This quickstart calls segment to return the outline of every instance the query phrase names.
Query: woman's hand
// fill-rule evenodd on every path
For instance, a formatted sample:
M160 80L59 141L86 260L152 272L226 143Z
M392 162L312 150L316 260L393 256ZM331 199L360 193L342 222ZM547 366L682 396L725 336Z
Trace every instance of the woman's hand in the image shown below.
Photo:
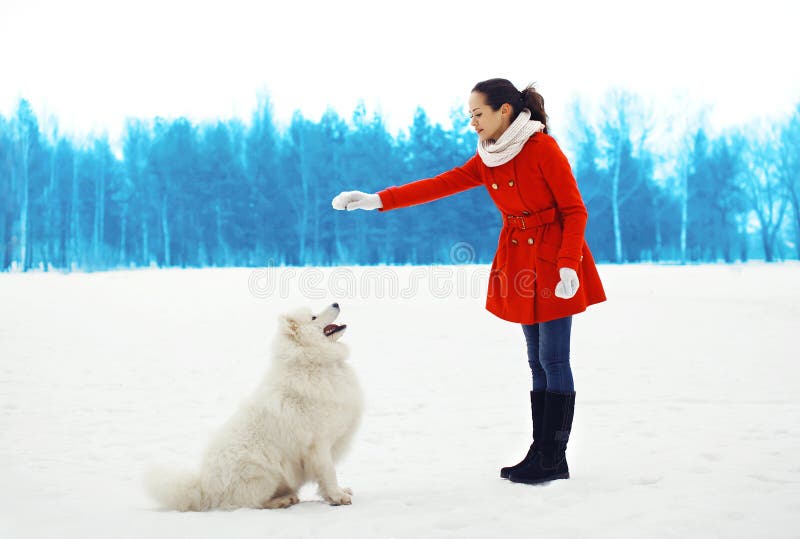
M357 191L342 192L332 200L332 208L339 210L347 210L349 211L357 209L370 210L378 209L383 207L379 194L370 194Z
M579 287L579 280L576 271L570 268L563 267L559 269L560 280L555 289L555 296L564 299L570 299L575 295Z

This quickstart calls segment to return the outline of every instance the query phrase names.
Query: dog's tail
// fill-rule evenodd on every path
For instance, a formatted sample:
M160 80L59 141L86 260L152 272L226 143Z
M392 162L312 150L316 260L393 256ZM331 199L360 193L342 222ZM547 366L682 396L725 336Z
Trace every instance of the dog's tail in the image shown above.
M185 471L178 471L174 468L163 466L151 466L145 471L144 478L145 487L151 497L155 499L162 508L181 511L205 511L212 508L211 497L203 490L200 477L196 473Z

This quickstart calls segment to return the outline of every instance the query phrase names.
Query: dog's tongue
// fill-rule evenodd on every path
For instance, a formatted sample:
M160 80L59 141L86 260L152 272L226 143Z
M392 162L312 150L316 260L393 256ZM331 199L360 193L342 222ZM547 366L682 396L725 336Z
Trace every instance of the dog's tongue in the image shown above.
M324 331L323 329L325 335L330 335L338 331L342 330L347 326L345 325L330 324L326 326L325 325Z

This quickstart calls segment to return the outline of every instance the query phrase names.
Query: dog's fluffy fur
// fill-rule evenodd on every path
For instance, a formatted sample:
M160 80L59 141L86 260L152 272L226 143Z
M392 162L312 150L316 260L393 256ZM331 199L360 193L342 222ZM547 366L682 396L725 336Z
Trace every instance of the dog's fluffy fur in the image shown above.
M173 468L150 469L145 478L147 489L162 507L183 511L203 511L212 509L259 508L282 508L298 503L298 489L308 481L317 481L321 497L333 505L350 504L352 491L339 486L334 466L346 450L357 428L362 412L362 395L354 372L346 362L348 348L338 340L346 327L333 324L340 311L334 303L316 316L308 309L301 309L279 317L279 330L274 342L271 367L262 383L213 439L206 451L199 473L178 472Z

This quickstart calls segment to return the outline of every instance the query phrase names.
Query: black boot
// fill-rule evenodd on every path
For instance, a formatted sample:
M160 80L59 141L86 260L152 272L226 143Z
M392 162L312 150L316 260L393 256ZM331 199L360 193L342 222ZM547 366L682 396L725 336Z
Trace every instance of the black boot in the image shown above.
M534 484L545 482L557 479L569 479L569 471L565 453L570 433L574 415L575 393L567 393L546 392L543 424L538 449L530 460L528 464L511 473L509 478L512 482Z
M537 441L542 429L542 425L545 401L545 391L530 391L532 424L532 437L533 441L524 459L516 465L508 467L501 468L500 474L501 478L508 479L511 472L515 471L528 464L539 446Z

